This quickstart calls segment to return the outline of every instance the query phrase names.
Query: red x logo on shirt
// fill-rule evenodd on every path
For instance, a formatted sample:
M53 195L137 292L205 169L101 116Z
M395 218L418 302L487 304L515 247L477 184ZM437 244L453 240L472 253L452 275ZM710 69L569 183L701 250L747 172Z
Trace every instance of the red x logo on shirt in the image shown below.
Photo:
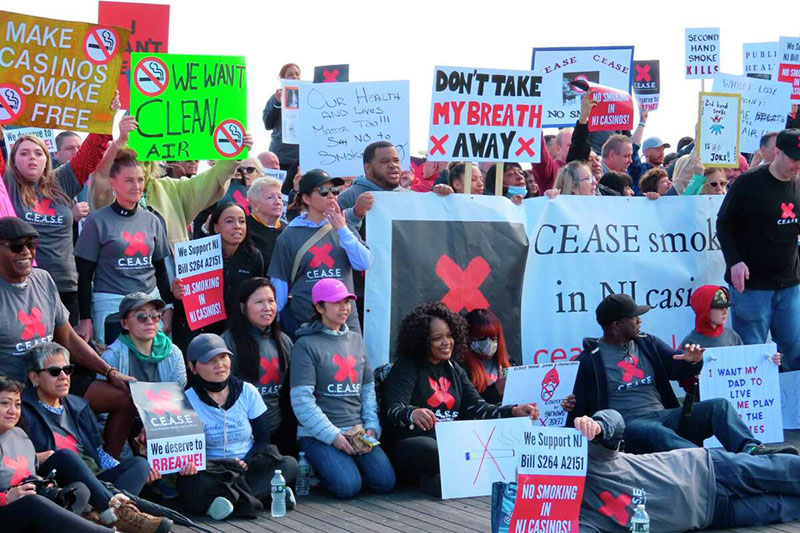
M335 381L342 382L348 379L354 384L357 380L357 373L354 367L357 359L352 355L349 355L345 358L338 354L334 354L332 359L339 369L334 376Z
M491 268L484 258L479 256L472 259L464 271L447 255L442 255L437 262L435 273L442 280L449 290L441 300L448 308L457 313L465 307L468 312L475 309L491 307L489 303L480 291L480 287L491 272Z
M29 465L27 459L24 455L20 454L15 460L8 456L3 456L3 461L5 466L10 469L14 469L14 473L10 482L11 486L17 485L21 481L30 475Z
M72 435L68 435L64 436L54 431L53 434L55 442L56 449L66 449L71 450L76 453L78 453L77 445L77 441Z
M316 246L309 247L309 251L313 256L310 262L311 268L316 268L323 264L329 268L333 268L334 264L334 259L329 255L333 247L331 243L325 243L318 247Z
M146 257L149 253L149 248L145 242L146 236L143 232L139 231L134 234L132 234L127 231L123 231L121 236L129 245L123 253L127 256L134 256L137 252Z
M435 380L431 377L429 377L429 383L433 391L427 402L430 407L435 408L443 404L449 409L452 409L455 403L455 399L449 390L451 383L446 377L441 377L437 380Z
M619 368L623 369L624 373L622 377L622 382L628 383L635 377L640 379L644 377L644 370L637 368L639 360L638 356L634 355L628 355L626 358L618 362L617 365ZM626 361L628 356L631 360L631 362Z
M276 384L280 382L279 367L279 360L277 357L271 360L261 358L260 362L260 366L263 372L260 378L260 383L264 385L272 383Z
M180 414L181 409L180 406L175 403L168 390L164 389L157 392L149 390L145 391L146 398L151 402L150 411L159 416L169 412L176 415Z
M781 203L781 208L782 212L781 217L783 219L795 218L794 207L794 203L785 204L787 203Z
M48 197L35 202L32 207L32 211L38 214L43 215L56 215L56 211L51 207L51 201Z
M640 82L638 81L651 82L651 77L649 73L651 66L647 64L645 65L634 65L637 72L635 81Z
M23 325L24 329L20 337L23 340L29 340L38 337L44 337L46 332L45 327L41 320L42 312L38 307L33 307L29 315L23 310L19 310L17 316L19 322Z
M629 514L627 507L632 501L631 497L623 493L615 499L609 491L606 491L600 494L600 498L605 504L597 509L602 514L608 517L613 518L622 526L626 525L629 518Z

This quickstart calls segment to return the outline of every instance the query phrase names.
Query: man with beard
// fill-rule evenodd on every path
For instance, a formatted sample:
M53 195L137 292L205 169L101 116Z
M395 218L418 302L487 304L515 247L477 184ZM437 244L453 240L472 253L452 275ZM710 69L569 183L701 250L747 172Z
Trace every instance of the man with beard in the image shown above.
M720 398L695 402L688 421L668 381L686 379L698 374L702 367L704 349L695 344L686 345L683 352L675 350L656 337L641 332L641 316L652 308L648 305L640 306L627 294L612 294L605 298L596 308L596 318L603 330L603 336L598 339L584 339L584 349L578 358L580 364L574 388L575 406L569 416L568 426L575 418L594 415L599 410L614 409L622 415L626 426L624 436L629 453L647 453L702 446L704 439L715 436L728 452L761 455L773 453L798 453L794 447L767 447L755 438L728 401Z
M639 147L634 141L633 148L632 161L628 167L627 172L633 180L635 185L635 190L639 192L638 185L639 179L649 170L663 165L665 154L665 148L669 148L671 145L662 141L659 137L650 137L644 141L641 148L646 160L642 163L639 153Z

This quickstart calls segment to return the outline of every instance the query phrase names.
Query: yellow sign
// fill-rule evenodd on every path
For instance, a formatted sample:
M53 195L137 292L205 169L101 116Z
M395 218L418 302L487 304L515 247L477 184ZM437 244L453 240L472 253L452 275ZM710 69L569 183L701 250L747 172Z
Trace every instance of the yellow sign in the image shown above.
M0 123L87 132L112 133L113 115L110 107L117 85L124 52L131 31L110 26L50 19L0 11Z

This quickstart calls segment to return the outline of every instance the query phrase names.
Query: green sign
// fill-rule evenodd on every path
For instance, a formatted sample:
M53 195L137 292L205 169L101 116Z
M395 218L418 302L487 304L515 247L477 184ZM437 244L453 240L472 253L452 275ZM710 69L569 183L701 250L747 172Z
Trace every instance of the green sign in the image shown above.
M246 131L247 91L245 58L241 56L215 56L148 53L131 53L130 113L138 121L138 131L131 132L129 144L137 153L140 160L192 160L245 159L248 151L242 143Z

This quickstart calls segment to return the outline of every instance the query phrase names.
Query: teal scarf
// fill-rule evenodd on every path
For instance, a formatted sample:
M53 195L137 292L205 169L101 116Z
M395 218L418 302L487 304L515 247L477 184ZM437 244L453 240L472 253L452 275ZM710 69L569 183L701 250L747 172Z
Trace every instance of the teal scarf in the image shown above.
M151 354L148 356L141 353L132 341L129 334L120 334L118 339L126 346L130 349L133 354L141 361L148 363L157 363L165 359L170 355L172 346L172 341L163 331L159 330L154 338L151 350Z

